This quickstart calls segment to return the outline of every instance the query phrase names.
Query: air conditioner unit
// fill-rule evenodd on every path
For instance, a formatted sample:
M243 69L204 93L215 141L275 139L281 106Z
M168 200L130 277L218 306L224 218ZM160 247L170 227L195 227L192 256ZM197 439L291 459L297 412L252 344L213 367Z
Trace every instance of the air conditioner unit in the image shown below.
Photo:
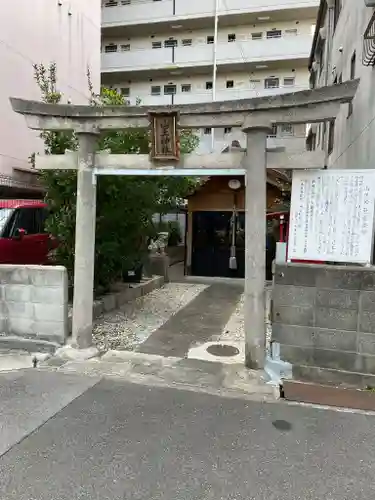
M375 7L375 0L365 0L365 6L370 7Z
M320 36L322 40L325 40L327 37L327 31L326 27L322 27L319 31Z

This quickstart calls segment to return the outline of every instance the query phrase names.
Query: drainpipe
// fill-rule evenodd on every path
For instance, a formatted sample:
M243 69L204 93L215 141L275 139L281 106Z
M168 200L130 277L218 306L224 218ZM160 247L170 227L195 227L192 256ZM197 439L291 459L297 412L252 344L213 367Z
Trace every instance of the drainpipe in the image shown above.
M220 0L216 0L215 7L214 33L213 59L213 74L212 95L212 99L214 103L216 100L216 90L217 86L216 82L217 78L217 48L218 28L219 6ZM212 128L211 135L211 148L213 152L214 150L215 134L215 130L216 129Z
M327 86L329 82L329 73L331 69L332 65L332 48L334 32L335 1L336 0L327 0L328 16L327 36L326 41L326 49L324 69L325 74L324 77L324 86ZM324 143L325 161L325 169L328 165L328 159L329 155L328 151L329 147L329 130L327 122L324 122L324 133L325 139Z

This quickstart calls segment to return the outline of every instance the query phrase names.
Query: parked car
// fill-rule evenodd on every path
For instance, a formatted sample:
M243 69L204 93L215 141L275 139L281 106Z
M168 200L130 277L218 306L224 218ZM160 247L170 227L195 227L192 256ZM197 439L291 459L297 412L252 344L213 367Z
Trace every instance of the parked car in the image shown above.
M48 215L48 207L44 202L33 200L0 200L0 264L27 264L44 265L49 264L49 252L56 247L56 242L45 230L45 222Z

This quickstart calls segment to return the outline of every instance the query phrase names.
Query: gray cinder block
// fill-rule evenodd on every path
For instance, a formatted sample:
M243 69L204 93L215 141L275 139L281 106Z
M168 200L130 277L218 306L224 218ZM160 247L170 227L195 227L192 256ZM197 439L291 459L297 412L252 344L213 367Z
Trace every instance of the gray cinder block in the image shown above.
M315 302L316 291L314 287L306 287L290 285L278 285L276 284L272 291L272 298L274 302L281 306L313 306Z
M64 343L68 332L68 282L66 269L60 266L14 266L0 266L0 273L1 293L0 298L1 332L3 336L18 337L30 339L42 339L60 344Z
M329 307L341 309L351 309L356 310L358 309L360 292L356 290L337 290L318 289L316 293L316 307Z

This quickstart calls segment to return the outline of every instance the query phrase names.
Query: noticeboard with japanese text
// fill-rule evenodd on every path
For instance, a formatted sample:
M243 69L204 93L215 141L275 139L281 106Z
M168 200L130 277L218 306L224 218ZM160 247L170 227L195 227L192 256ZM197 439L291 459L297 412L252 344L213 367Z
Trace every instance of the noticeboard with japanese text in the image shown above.
M154 113L150 114L151 132L151 160L168 161L178 161L180 157L178 134L177 124L178 126L178 113L174 112L169 113L159 113L161 114Z
M324 261L331 262L367 264L372 263L374 238L375 170L329 170L294 171L293 175L288 250L288 260Z

